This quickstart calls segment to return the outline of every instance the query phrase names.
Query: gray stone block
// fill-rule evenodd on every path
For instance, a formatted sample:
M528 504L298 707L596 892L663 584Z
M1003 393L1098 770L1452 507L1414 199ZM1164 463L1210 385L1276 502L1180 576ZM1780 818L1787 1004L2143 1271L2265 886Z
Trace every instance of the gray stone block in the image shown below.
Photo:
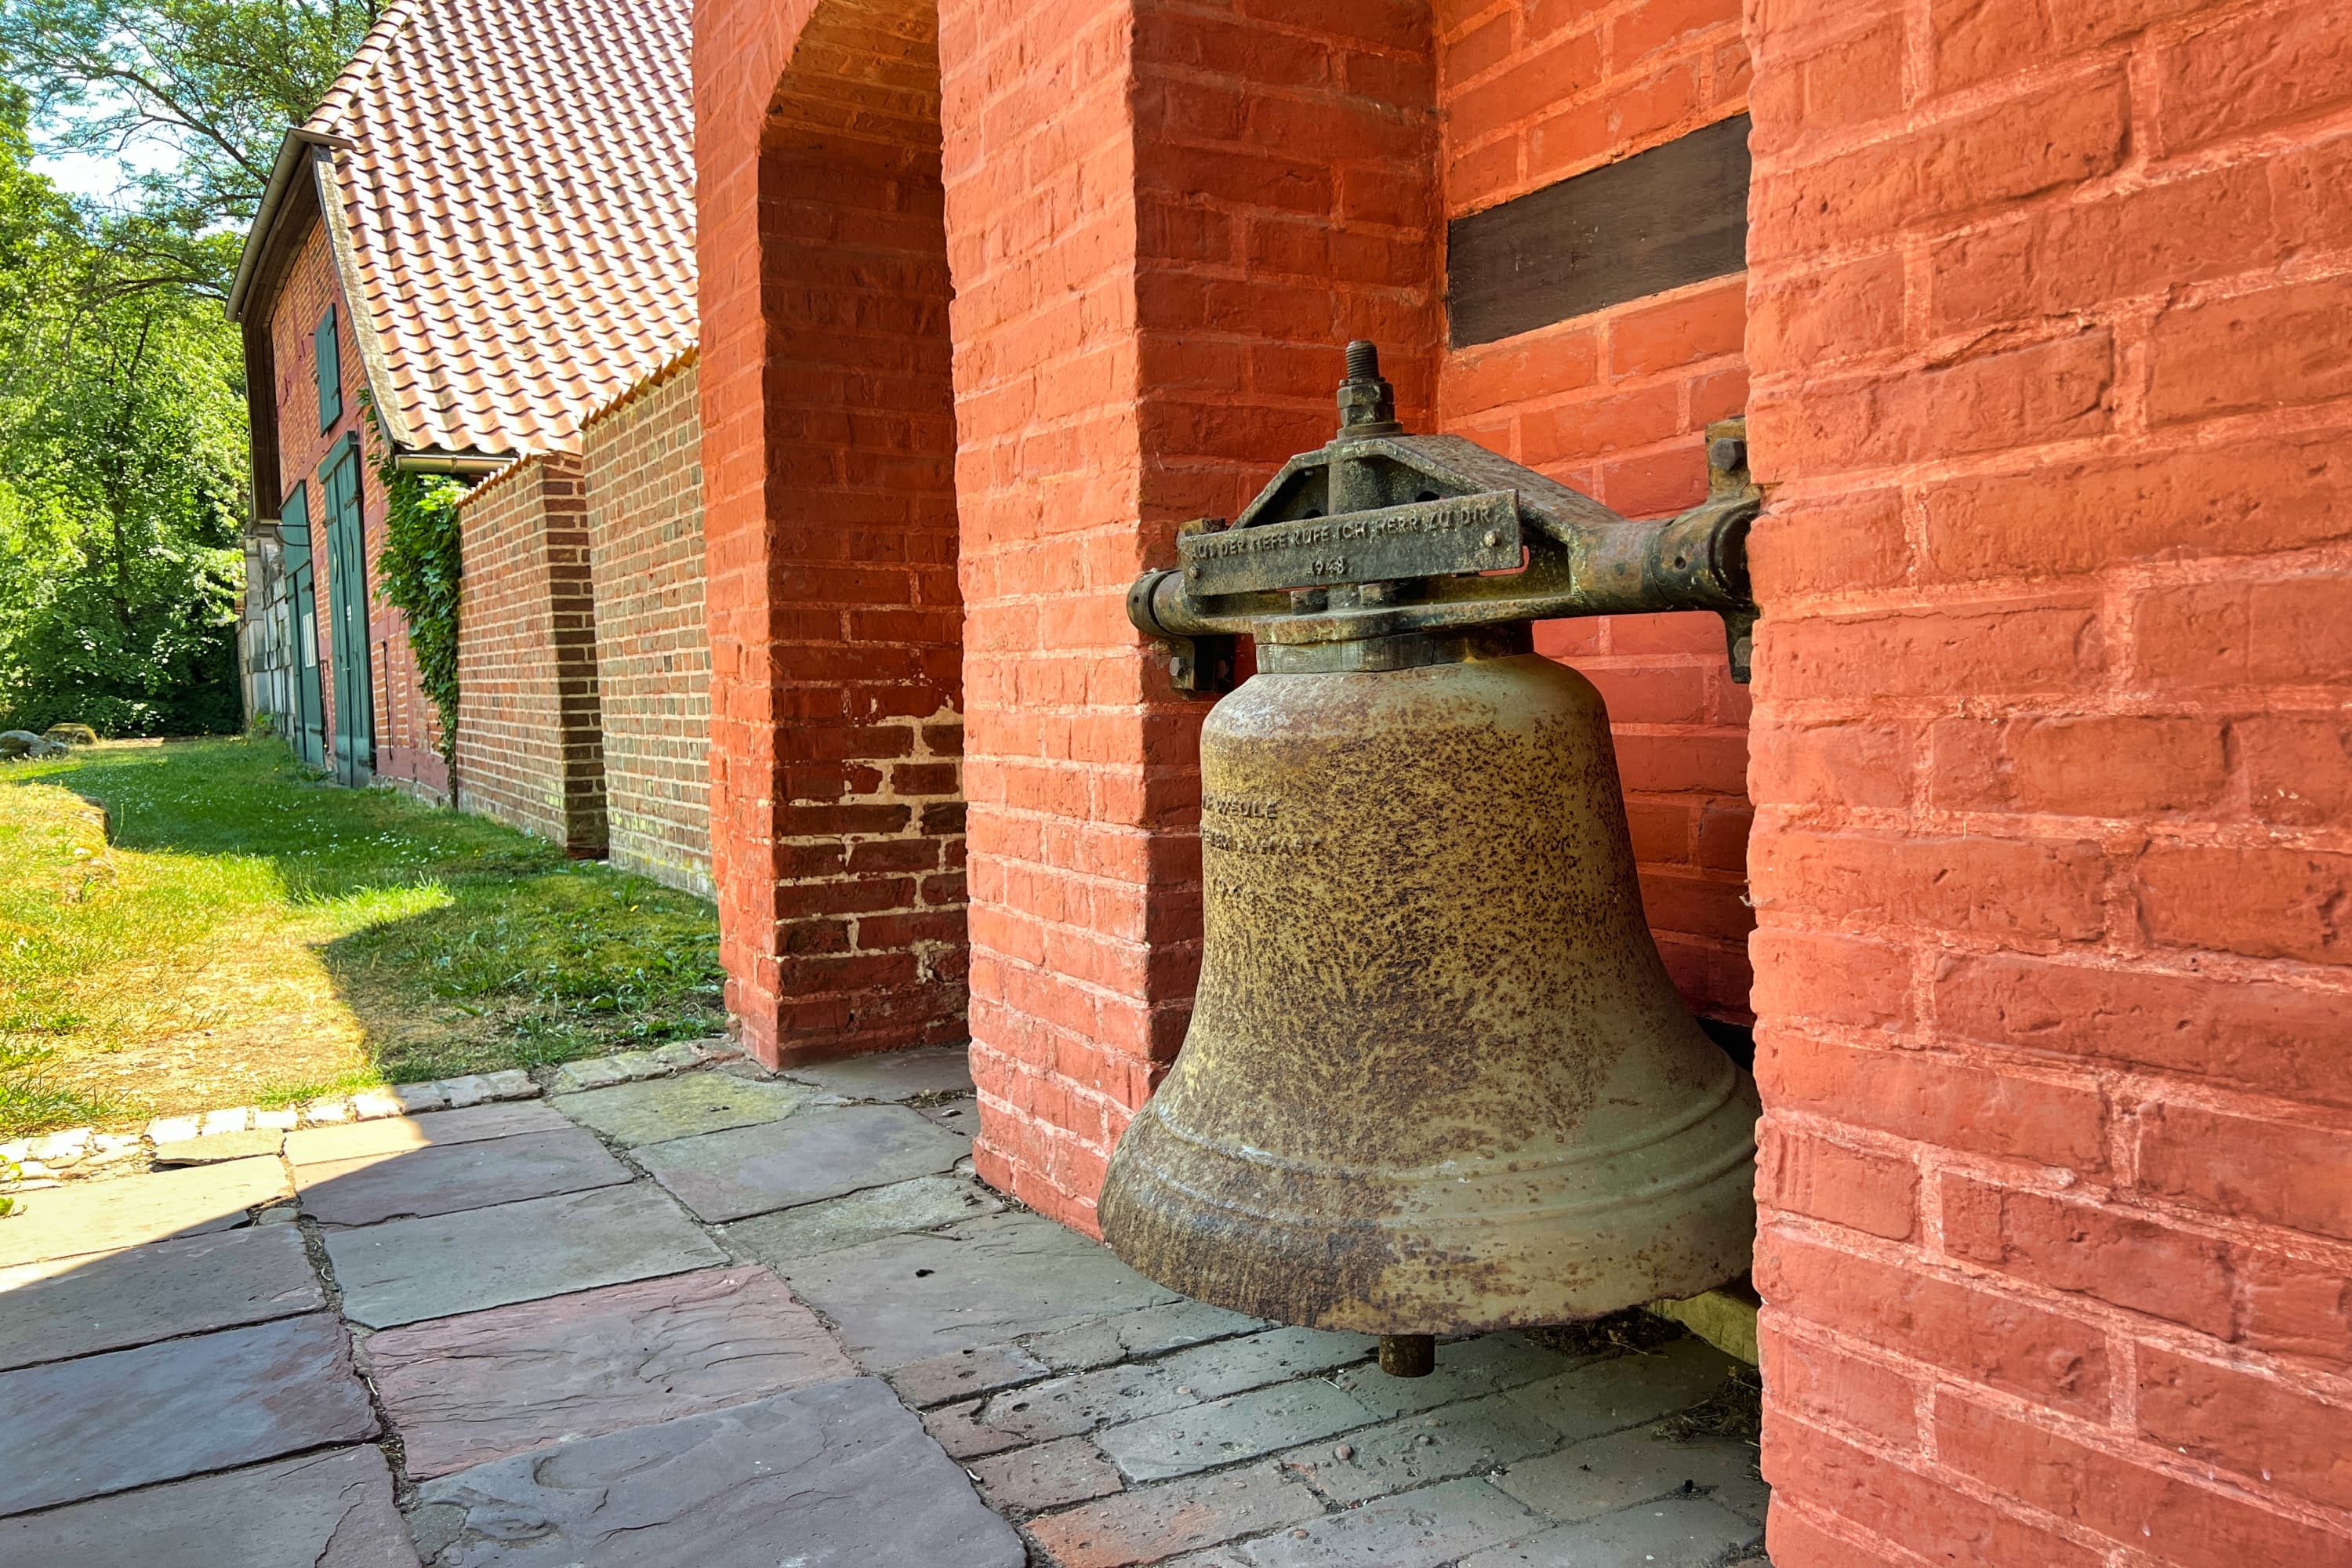
M395 1218L443 1214L622 1184L632 1176L591 1133L575 1127L560 1131L436 1145L407 1152L296 1166L296 1184L304 1211L325 1225L352 1226L371 1225Z
M106 1568L417 1568L417 1559L395 1502L390 1473L379 1450L361 1446L160 1486L0 1522L0 1563Z
M1541 1527L1541 1520L1481 1480L1460 1479L1391 1497L1244 1543L1179 1559L1181 1568L1437 1568L1492 1544L1519 1537Z
M1633 1353L1597 1363L1562 1375L1510 1390L1509 1396L1547 1422L1566 1440L1576 1441L1656 1418L1695 1404L1717 1392L1738 1363L1699 1340L1675 1340L1654 1352Z
M384 1408L404 1438L408 1475L422 1479L553 1444L748 1402L786 1390L851 1378L856 1372L822 1325L769 1270L749 1268L705 1271L621 1285L383 1331L368 1342L370 1372Z
M1610 1514L1586 1522L1555 1528L1504 1546L1480 1552L1461 1564L1461 1568L1708 1568L1734 1551L1761 1543L1762 1527L1703 1499L1678 1499Z
M277 1159L250 1159L100 1181L85 1182L21 1196L19 1212L0 1224L0 1267L116 1250L171 1237L209 1233L245 1226L248 1209L289 1194L284 1166Z
M1517 1333L1505 1331L1450 1342L1437 1347L1435 1371L1423 1378L1392 1378L1373 1366L1339 1380L1362 1402L1387 1415L1400 1415L1563 1374L1580 1364L1573 1358L1536 1343Z
M789 1068L789 1076L830 1092L858 1100L898 1101L929 1094L971 1094L974 1088L967 1062L967 1047L959 1045L875 1053L824 1064Z
M269 1226L194 1237L104 1255L28 1265L0 1273L0 1369L118 1350L163 1339L321 1310L326 1301L297 1230Z
M1318 1491L1340 1503L1352 1504L1464 1476L1482 1473L1545 1450L1558 1441L1549 1426L1498 1394L1441 1407L1349 1434L1342 1442L1321 1442L1284 1454L1281 1462L1305 1475Z
M551 1103L567 1116L629 1147L781 1120L816 1100L808 1089L786 1082L752 1082L722 1073L696 1073L559 1095Z
M1322 1506L1312 1494L1269 1465L1128 1492L1030 1521L1028 1530L1063 1568L1125 1568L1293 1524L1322 1514Z
M1225 1338L1271 1326L1263 1321L1196 1301L1181 1300L1031 1339L1025 1348L1040 1361L1057 1371L1081 1371Z
M1001 1510L1027 1513L1084 1501L1118 1491L1123 1484L1118 1473L1087 1437L1075 1436L973 1460L970 1467L991 1504Z
M375 1435L379 1425L353 1370L347 1332L330 1314L311 1315L0 1373L0 1399L11 1462L0 1466L0 1515L256 1462L313 1447L362 1440Z
M1290 1327L1193 1347L1156 1362L1117 1364L1012 1389L989 1398L978 1417L988 1426L1033 1443L1129 1422L1322 1370L1370 1354L1374 1342L1360 1337Z
M975 1137L979 1127L979 1114L976 1100L960 1100L947 1102L922 1105L916 1109L935 1124L968 1141Z
M1133 1272L1099 1245L1034 1214L1003 1214L969 1222L945 1231L875 1242L801 1260L783 1268L797 1293L834 1322L852 1354L869 1369L886 1370L946 1354L1071 1328L1084 1322L1177 1300L1175 1294Z
M343 1313L356 1321L380 1328L723 1264L727 1258L665 1194L643 1183L324 1234L324 1241L343 1296Z
M759 1260L782 1267L793 1260L898 1235L923 1232L1003 1211L1004 1202L975 1181L960 1175L933 1175L875 1188L744 1220L725 1228L728 1244Z
M966 1143L902 1106L864 1106L806 1111L790 1119L643 1146L636 1154L646 1169L698 1215L711 1221L733 1220L953 1169L968 1152Z
M1712 1493L1724 1489L1736 1497L1749 1499L1762 1484L1756 1475L1757 1449L1742 1445L1719 1442L1672 1442L1635 1430L1596 1438L1510 1467L1494 1483L1557 1522L1573 1522L1677 1494Z
M803 1389L731 1408L650 1425L469 1469L426 1483L413 1523L436 1568L638 1568L655 1564L740 1568L1023 1568L1025 1548L1009 1526L980 1502L967 1479L877 1379L862 1378Z
M247 1158L274 1158L281 1152L284 1132L275 1130L251 1130L205 1134L194 1138L156 1145L152 1162L158 1167L205 1164Z
M1253 1458L1370 1424L1374 1415L1345 1393L1320 1380L1309 1379L1267 1387L1110 1427L1097 1437L1098 1447L1134 1482L1163 1479Z
M570 1130L573 1124L541 1102L485 1105L419 1115L299 1130L288 1135L284 1153L295 1166L401 1153L433 1146Z
M976 1418L982 1401L973 1400L925 1411L920 1417L927 1431L953 1457L961 1460L999 1453L1021 1446L1023 1439L980 1424Z
M1016 1344L1001 1344L961 1351L909 1363L889 1373L887 1376L902 1401L918 1409L1035 1381L1046 1376L1049 1369Z

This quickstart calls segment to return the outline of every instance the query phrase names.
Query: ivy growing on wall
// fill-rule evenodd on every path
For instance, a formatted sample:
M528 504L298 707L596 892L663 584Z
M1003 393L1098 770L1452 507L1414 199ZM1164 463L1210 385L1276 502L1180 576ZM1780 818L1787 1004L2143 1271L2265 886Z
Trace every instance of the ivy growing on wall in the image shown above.
M466 488L454 479L398 469L373 399L363 391L361 398L375 439L376 468L388 500L386 538L375 567L378 596L404 614L422 686L439 716L440 748L445 760L454 763L457 713L457 625L461 571L458 505Z

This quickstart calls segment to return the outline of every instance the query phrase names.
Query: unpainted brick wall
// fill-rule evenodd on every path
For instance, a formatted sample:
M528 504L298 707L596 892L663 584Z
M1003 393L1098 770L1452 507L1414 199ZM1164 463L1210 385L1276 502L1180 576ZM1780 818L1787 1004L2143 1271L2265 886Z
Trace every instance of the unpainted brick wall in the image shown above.
M1410 7L1212 8L1164 4L988 5L949 0L940 16L950 254L952 260L971 741L974 1072L982 1094L979 1163L987 1179L1066 1222L1088 1229L1109 1149L1181 1042L1200 961L1197 731L1204 705L1177 698L1124 617L1124 592L1139 569L1172 559L1172 525L1193 515L1234 513L1283 458L1329 437L1345 340L1380 340L1402 405L1426 417L1437 338L1435 128L1427 17Z
M580 458L568 453L547 453L528 458L485 481L460 502L462 574L458 649L457 802L460 807L549 839L577 857L600 858L606 852L606 833L587 518Z
M711 80L698 130L703 231L703 426L724 453L707 468L714 856L730 1005L751 1050L771 1064L964 1038L967 1030L961 642L945 239L940 213L937 51L929 7L908 4L765 10L706 5L698 17L698 80ZM727 39L721 59L709 54L713 26Z
M316 612L314 618L326 745L331 757L334 743L332 644L329 618L331 567L327 543L324 473L331 451L354 430L362 440L362 545L372 571L384 542L387 500L373 467L377 450L360 402L366 376L324 226L314 221L268 304L276 380L275 397L281 494L290 495L298 482L305 487L310 523ZM403 612L379 599L372 578L368 592L376 776L436 802L447 800L448 776L434 708L422 690ZM320 430L314 332L331 303L337 308L343 413L329 429Z
M1748 67L1738 0L1448 0L1437 8L1439 81L1444 138L1445 216L1456 218L1670 141L1747 110ZM1733 276L1670 291L1444 355L1439 384L1440 427L1482 443L1635 517L1672 514L1706 497L1705 425L1743 411L1745 278ZM1746 903L1748 690L1730 679L1720 618L1694 615L1601 617L1538 626L1538 647L1591 678L1608 702L1647 913L1660 949L1685 1000L1698 1012L1738 1024L1749 1020Z
M709 759L710 665L706 605L698 373L691 353L583 425L582 439L596 627L595 652L610 859L614 865L707 897L711 897Z
M2352 36L2335 5L1776 3L1750 9L1757 63L1748 346L1756 472L1775 490L1753 552L1762 602L1754 739L1757 1014L1766 1116L1759 1190L1771 1554L1779 1568L1962 1563L2036 1567L2352 1563L2352 570L2346 480L2352 473Z

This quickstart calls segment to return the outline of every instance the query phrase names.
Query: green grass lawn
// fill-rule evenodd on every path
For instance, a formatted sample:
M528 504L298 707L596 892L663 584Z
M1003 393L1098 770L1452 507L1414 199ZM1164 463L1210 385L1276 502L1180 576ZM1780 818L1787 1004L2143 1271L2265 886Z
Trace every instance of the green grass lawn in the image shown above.
M723 1024L715 912L708 902L598 865L570 861L555 847L488 821L430 807L390 790L351 791L322 783L272 740L105 744L47 762L0 764L0 1137L90 1121L107 1123L214 1106L280 1103L363 1086L545 1063L716 1032Z

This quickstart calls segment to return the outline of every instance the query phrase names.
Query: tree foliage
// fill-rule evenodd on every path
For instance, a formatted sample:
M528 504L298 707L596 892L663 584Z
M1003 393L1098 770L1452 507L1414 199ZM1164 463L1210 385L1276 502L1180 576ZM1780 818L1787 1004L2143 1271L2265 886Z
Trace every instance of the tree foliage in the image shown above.
M373 0L0 0L0 52L12 79L25 89L48 149L123 158L143 153L163 164L127 182L131 198L108 239L121 263L111 286L184 289L225 296L236 247L205 243L249 221L267 185L284 132L309 114L376 16Z
M31 169L21 94L0 120L0 324L6 336L0 371L0 726L35 728L72 719L116 734L235 729L238 716L232 628L242 561L236 545L245 465L241 353L236 334L212 302L177 289L121 290L112 286L124 261L85 216Z
M234 637L247 466L241 341L219 307L285 131L307 115L374 17L373 0L0 0L0 725L36 727L72 719L116 734L234 730L239 717ZM41 152L76 151L145 162L111 205L69 199L33 166Z

